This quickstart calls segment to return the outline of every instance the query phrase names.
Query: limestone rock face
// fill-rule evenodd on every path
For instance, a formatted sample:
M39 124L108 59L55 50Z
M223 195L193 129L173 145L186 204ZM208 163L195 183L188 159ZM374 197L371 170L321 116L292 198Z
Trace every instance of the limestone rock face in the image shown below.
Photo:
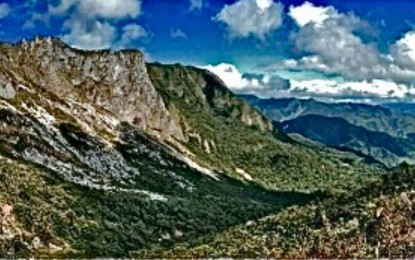
M120 120L133 124L155 136L167 139L183 140L183 134L178 123L170 114L163 101L149 79L143 55L137 51L121 51L117 52L105 51L84 51L73 49L56 39L42 38L12 46L4 46L2 53L2 63L6 63L4 67L12 68L13 72L17 72L32 83L55 94L61 98L67 98L92 105L97 108L110 112ZM0 95L12 97L13 93L11 86L0 88Z

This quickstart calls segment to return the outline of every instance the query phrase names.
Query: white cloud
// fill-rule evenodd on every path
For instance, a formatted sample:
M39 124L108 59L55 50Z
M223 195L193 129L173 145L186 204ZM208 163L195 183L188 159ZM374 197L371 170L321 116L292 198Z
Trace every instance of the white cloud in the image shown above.
M116 47L123 48L128 47L128 45L135 41L144 38L148 37L148 33L141 25L133 23L127 25L122 28L122 33L121 40L115 45L119 45Z
M415 98L415 89L410 86L382 79L378 79L357 81L344 81L324 78L318 79L292 80L285 80L275 75L265 74L244 74L238 70L236 66L231 64L222 63L215 66L211 65L201 67L214 73L232 90L237 93L254 94L263 98L269 98L274 97L278 98L285 97L316 98L333 101L343 101L345 100L362 102Z
M258 7L262 10L265 10L271 7L273 3L273 1L271 0L256 0L256 3Z
M214 20L224 24L231 38L242 38L252 36L262 39L267 35L281 26L283 18L283 8L282 4L273 2L272 0L241 0L231 5L225 5L223 9L214 17Z
M291 6L289 15L296 21L300 28L298 32L294 34L292 38L297 49L307 54L297 61L296 65L304 69L314 69L331 74L339 74L346 78L354 80L363 80L372 79L377 77L384 78L387 72L384 64L385 60L374 45L366 43L354 32L367 29L368 24L352 14L345 14L339 13L333 6L325 7L317 7L307 1L303 5L296 7Z
M181 29L177 28L178 29L172 29L170 30L170 34L171 38L175 39L182 38L187 38L186 32L185 34Z
M67 34L63 35L62 39L76 48L85 49L105 49L110 48L116 37L116 28L109 24L109 23L97 21L88 22L89 24L87 27L82 21L74 20L70 20L66 25L71 31Z
M88 19L100 18L111 19L120 19L128 17L135 18L139 16L141 12L141 2L137 0L71 0L61 0L59 5L55 6L49 5L49 10L52 15L66 15L71 9L75 9L75 14Z
M337 15L337 11L332 7L315 7L311 2L306 2L300 6L294 7L296 6L290 6L289 11L289 15L298 25L302 27L310 23L313 23L319 26L326 20L330 17Z
M393 62L397 63L400 66L412 69L415 69L415 31L411 31L407 33L400 39L394 44L391 47L391 54L390 58L391 58Z
M64 23L63 28L66 32L62 37L64 41L75 47L85 49L99 49L112 47L118 37L118 33L114 23L121 20L137 18L141 13L141 0L61 0L57 6L49 5L48 15L53 16L69 16ZM134 40L144 32L141 27L127 25L123 30L120 42L126 45L129 40Z
M11 11L11 10L10 6L6 3L2 3L1 5L0 3L0 19L4 18L4 17L8 16Z
M302 81L290 80L290 92L297 95L316 97L321 97L343 99L362 99L366 98L371 99L400 99L415 95L415 89L403 84L399 84L394 82L376 79L371 81L349 82L338 82L334 80L324 79L317 79L313 80L306 80Z
M300 58L288 58L280 62L272 69L265 75L243 74L235 66L228 64L222 64L204 67L217 74L234 92L255 94L264 97L311 97L329 100L352 100L356 101L410 99L415 98L415 30L407 33L391 45L389 53L382 53L375 44L367 41L373 34L373 28L365 21L351 13L342 13L331 6L314 6L310 1L296 7L290 6L288 15L296 22L298 28L289 36ZM260 30L255 34L250 22L249 15L253 16L268 9L274 2L266 0L260 2L256 1L241 0L233 5L227 6L216 16L216 20L225 23L231 37L247 37L253 35L263 38L266 33ZM315 76L300 77L296 80L292 79L288 81L272 75L282 69L295 69L304 72L313 72ZM361 39L363 34L370 37L365 40Z
M203 7L203 0L190 0L190 4L189 9L190 11L201 10Z
M339 75L347 81L372 81L378 79L405 84L409 86L415 83L415 31L409 32L391 46L389 54L381 53L374 43L364 42L357 32L364 33L370 28L369 24L350 13L346 14L340 13L333 6L323 7L317 7L306 1L303 5L295 7L291 6L289 14L298 25L300 29L291 36L297 50L303 53L302 57L279 62L279 68L292 68L306 70L315 70L326 74Z
M211 65L201 67L208 70L217 75L226 85L227 86L232 89L240 89L246 87L250 85L250 83L247 79L243 78L243 75L234 65L230 64L222 63L215 66Z
M242 74L235 65L223 63L215 66L209 65L201 68L206 69L217 75L230 89L238 93L250 93L265 96L270 96L277 95L277 93L286 92L289 88L289 84L288 80L283 79L277 76L273 76L262 74L254 74L250 73L246 74Z

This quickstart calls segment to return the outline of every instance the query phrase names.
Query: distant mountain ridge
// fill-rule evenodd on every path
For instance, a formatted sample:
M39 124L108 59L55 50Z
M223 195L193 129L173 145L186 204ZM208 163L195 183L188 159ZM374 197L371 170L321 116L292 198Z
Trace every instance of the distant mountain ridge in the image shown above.
M240 95L240 97L246 100L263 113L270 119L279 122L293 119L299 116L311 114L321 115L331 117L340 117L345 119L351 123L358 126L362 126L372 131L385 132L393 136L402 137L415 132L415 117L407 113L403 113L397 110L382 106L356 103L327 103L311 99L284 98L280 99L273 98L269 99L262 99L252 95Z
M371 131L363 127L353 125L343 118L335 117L330 117L308 114L310 115L300 116L294 119L282 122L282 127L285 133L297 133L305 137L315 141L320 142L330 147L342 149L347 148L358 151L362 153L378 159L390 167L405 161L413 163L415 156L415 140L410 138L401 138L393 137L386 133Z
M297 133L311 140L317 141L331 147L353 150L379 160L389 166L396 165L403 161L415 162L415 149L414 145L415 117L395 104L395 108L391 108L375 105L348 103L326 103L311 99L297 99L293 98L275 99L261 99L252 95L240 95L262 112L270 119L280 123L275 125L280 127L281 131L287 133Z
M402 103L396 102L394 103L386 103L381 105L384 107L386 107L392 110L398 111L402 113L406 113L408 114L415 115L415 103Z

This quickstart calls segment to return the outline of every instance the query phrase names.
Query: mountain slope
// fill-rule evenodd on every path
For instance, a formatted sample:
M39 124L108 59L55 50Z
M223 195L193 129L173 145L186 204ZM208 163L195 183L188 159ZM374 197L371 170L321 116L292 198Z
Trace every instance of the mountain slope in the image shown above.
M379 132L384 132L394 137L406 137L407 135L415 132L415 117L409 114L400 112L400 111L384 107L364 104L348 103L326 103L311 99L297 99L293 98L285 99L260 99L252 95L240 96L248 101L271 120L280 122L290 120L297 117L311 114L320 115L328 117L340 117L357 126L362 126L369 130Z
M298 133L311 140L320 142L329 146L354 151L359 155L368 156L383 163L388 166L395 166L403 161L413 162L415 157L414 141L415 117L397 109L389 109L385 107L362 104L344 103L325 103L314 100L290 99L263 99L250 95L241 96L270 118L275 121L274 125L282 132L289 133ZM285 126L292 125L289 129Z
M350 172L361 163L352 158L351 165L345 164L343 160L345 155L321 148L305 146L291 140L277 130L269 131L272 127L269 121L245 102L241 100L228 90L222 81L211 73L205 70L177 65L148 64L148 71L152 82L167 104L176 108L189 140L184 146L197 157L200 163L217 171L226 173L236 177L242 177L255 180L271 188L282 189L299 189L309 191L319 189L331 190L335 187L343 186L343 181L347 181ZM333 180L334 183L325 182L327 179Z
M397 111L401 113L407 113L405 114L415 115L415 104L413 103L402 103L398 102L394 103L386 103L381 105L392 110Z
M293 207L274 215L269 216L258 221L252 221L191 245L183 244L177 246L170 250L157 250L137 252L136 256L146 258L194 258L217 257L250 258L392 258L413 258L415 254L413 243L415 236L414 216L413 206L415 202L415 194L413 190L415 186L415 168L404 165L383 176L381 180L375 181L363 189L355 191L318 203L314 203L300 207Z
M136 51L82 51L71 48L59 40L45 38L13 45L1 44L0 52L0 185L7 188L0 190L0 257L129 257L133 251L155 247L167 248L179 242L196 240L252 219L256 219L294 204L301 205L319 197L326 197L377 178L382 169L368 165L352 154L301 144L276 131L263 115L232 94L216 76L206 71L191 67L146 64L141 53Z
M297 133L312 140L317 141L331 147L346 148L360 152L379 159L390 166L404 159L411 160L410 158L414 158L415 142L411 139L396 138L391 136L386 133L370 131L363 127L355 126L342 118L328 117L317 115L308 115L298 117L294 119L283 122L282 127L285 133Z

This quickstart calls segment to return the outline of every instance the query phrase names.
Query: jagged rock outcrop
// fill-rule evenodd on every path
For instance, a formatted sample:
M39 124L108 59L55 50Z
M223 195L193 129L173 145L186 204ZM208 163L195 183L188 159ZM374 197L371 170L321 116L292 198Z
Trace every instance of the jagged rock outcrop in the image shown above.
M44 38L38 38L33 41L20 43L16 45L2 45L0 57L3 69L3 73L15 76L18 81L23 80L44 90L53 93L59 97L74 100L78 102L91 105L98 109L102 109L108 111L120 121L129 122L150 133L165 139L172 138L178 140L183 140L183 134L179 123L171 116L162 99L149 80L143 55L137 51L121 51L117 52L105 51L93 51L87 52L70 48L58 39ZM1 96L8 97L13 96L13 91L8 81L0 91Z

